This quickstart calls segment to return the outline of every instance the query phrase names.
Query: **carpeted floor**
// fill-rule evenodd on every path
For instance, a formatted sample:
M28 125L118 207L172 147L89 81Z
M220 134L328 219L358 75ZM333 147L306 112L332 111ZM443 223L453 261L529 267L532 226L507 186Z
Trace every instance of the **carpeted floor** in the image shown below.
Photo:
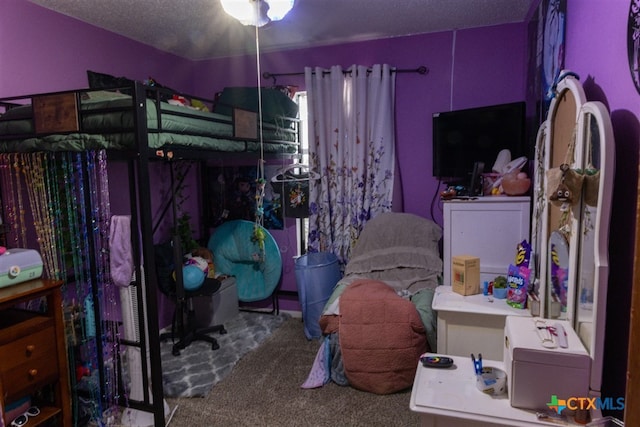
M240 312L238 316L225 324L226 334L212 334L218 341L220 348L216 350L211 350L211 344L201 341L196 341L182 351L178 357L172 355L172 341L168 340L162 343L161 348L164 393L166 397L201 397L206 395L212 387L230 373L238 361L246 354L255 349L290 317L286 315L276 315L258 313Z
M238 362L231 374L214 386L204 398L190 398L166 399L174 412L168 427L195 426L276 426L280 427L295 426L399 426L408 427L420 425L418 415L409 410L410 390L389 395L377 395L330 383L318 389L304 389L300 387L307 377L319 347L319 340L309 341L304 337L302 321L292 317L282 325L255 350L248 353Z

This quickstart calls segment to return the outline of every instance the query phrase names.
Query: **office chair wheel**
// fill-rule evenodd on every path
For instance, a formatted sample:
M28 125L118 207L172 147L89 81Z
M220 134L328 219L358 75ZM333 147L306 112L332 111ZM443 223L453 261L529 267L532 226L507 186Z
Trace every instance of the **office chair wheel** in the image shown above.
M227 330L223 328L219 331L220 336L221 335L223 335L227 333Z
M175 356L179 356L180 354L180 349L176 346L174 345L172 349L172 355Z
M212 350L216 350L220 348L219 344L217 342L213 342L211 348Z

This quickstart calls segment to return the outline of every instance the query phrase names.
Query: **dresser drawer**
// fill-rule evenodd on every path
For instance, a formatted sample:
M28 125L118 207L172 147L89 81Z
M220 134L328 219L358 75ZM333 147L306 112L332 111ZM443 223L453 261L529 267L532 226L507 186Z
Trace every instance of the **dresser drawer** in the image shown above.
M31 359L26 361L10 370L0 371L0 380L3 384L12 385L4 390L5 395L4 397L5 401L10 401L32 393L46 384L54 382L58 379L58 365L57 358L55 353L51 353L47 356Z
M42 359L50 360L53 365L57 366L56 336L54 327L48 327L41 330L20 338L4 345L0 346L0 376L4 374L32 361ZM13 384L10 382L4 384Z

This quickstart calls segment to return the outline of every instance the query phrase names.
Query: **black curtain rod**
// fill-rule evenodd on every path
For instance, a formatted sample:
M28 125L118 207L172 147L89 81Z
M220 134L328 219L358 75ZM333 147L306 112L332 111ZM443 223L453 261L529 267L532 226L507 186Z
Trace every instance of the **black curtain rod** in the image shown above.
M429 70L426 66L419 66L418 68L412 69L392 69L392 72L401 73L416 73L424 75L428 74ZM304 72L278 73L274 73L264 72L262 75L263 78L267 79L271 78L275 82L276 78L282 76L293 76L304 75ZM352 70L344 70L343 73L350 74ZM331 71L327 70L322 72L324 74L329 74ZM369 67L368 72L372 71ZM315 75L315 71L311 73Z

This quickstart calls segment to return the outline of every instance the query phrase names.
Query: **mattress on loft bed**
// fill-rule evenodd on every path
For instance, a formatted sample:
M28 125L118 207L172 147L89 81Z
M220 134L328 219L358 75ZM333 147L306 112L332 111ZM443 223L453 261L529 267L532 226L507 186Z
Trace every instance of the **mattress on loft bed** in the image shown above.
M42 136L36 134L31 104L11 109L0 117L0 152L18 152L43 150L52 151L74 151L88 149L135 149L134 126L132 100L130 96L116 93L106 100L101 90L100 99L81 100L79 120L81 131L49 134ZM172 146L207 149L213 151L236 152L259 150L261 145L256 131L256 138L245 138L241 140L234 136L234 118L228 115L219 114L147 99L147 124L149 147L155 149ZM297 136L295 120L283 117L270 123L263 123L263 150L268 153L292 153L297 151Z

